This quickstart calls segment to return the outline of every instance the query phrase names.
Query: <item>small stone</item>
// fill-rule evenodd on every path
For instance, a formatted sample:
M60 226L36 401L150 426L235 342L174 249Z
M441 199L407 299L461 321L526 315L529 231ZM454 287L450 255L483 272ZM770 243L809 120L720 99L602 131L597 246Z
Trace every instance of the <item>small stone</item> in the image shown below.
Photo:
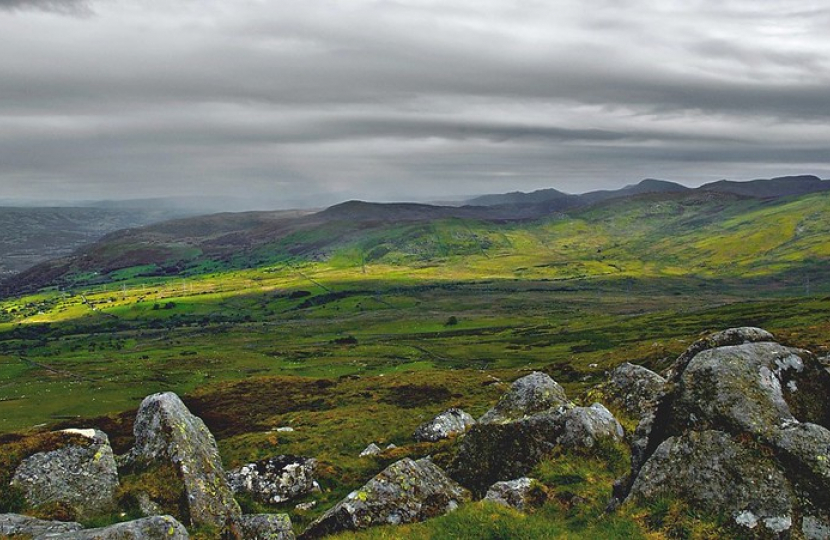
M423 424L414 432L413 436L416 441L421 442L433 442L459 435L464 433L476 423L472 416L460 409L456 408L451 408L438 415L430 421Z
M241 467L228 472L228 482L235 493L247 493L253 496L258 501L268 504L277 504L304 496L314 490L315 482L313 477L318 462L311 458L286 455L282 455L247 464Z
M309 511L317 507L318 502L316 501L309 501L309 502L297 504L295 507L296 510L301 511Z
M567 397L563 388L547 374L539 372L534 372L515 381L509 390L494 407L484 414L478 421L482 424L500 424L520 420L531 415L568 405Z
M492 485L488 490L484 498L484 500L514 508L521 511L527 510L531 508L541 506L547 498L547 490L544 485L534 479L523 477L515 480L498 482Z
M382 453L381 447L374 443L370 443L359 455L359 457L365 457L377 455Z

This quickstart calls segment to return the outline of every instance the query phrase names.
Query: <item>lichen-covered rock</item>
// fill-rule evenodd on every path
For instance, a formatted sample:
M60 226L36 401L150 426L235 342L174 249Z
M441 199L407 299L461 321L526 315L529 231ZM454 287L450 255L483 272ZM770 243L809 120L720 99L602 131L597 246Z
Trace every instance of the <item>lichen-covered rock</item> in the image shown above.
M728 329L708 335L696 341L681 354L673 364L668 373L668 379L672 378L685 369L688 362L698 354L703 351L720 347L762 342L777 342L772 334L763 329L755 327L737 327Z
M81 524L73 522L47 521L17 514L0 514L0 537L4 536L13 537L17 536L24 537L38 538L47 535L53 535L52 538L59 538L65 534L80 530L83 528Z
M23 461L16 470L11 483L23 491L29 504L36 506L47 503L62 503L72 508L78 520L108 511L113 508L115 492L119 485L118 473L112 449L106 434L97 430L67 430L66 432L83 437L87 444L71 444L55 450L34 454Z
M481 497L492 484L498 481L514 479L526 474L554 449L563 430L562 411L538 414L518 421L502 424L477 424L470 429L463 439L457 455L448 468L451 477L472 491L477 497Z
M534 372L515 381L509 390L494 407L485 413L478 421L482 424L501 424L516 421L535 414L567 405L568 401L564 389L549 376L540 372Z
M755 327L726 330L697 342L678 359L668 389L654 410L642 418L634 438L631 474L615 486L616 497L645 502L661 496L680 497L699 509L717 513L727 513L752 536L761 538L799 536L824 539L830 529L830 406L830 377L822 364L809 352L779 345L769 333Z
M625 363L612 370L604 389L609 398L614 405L619 406L622 410L636 418L640 418L644 415L653 410L657 401L666 390L666 379L644 367L629 363Z
M599 403L595 403L589 407L575 407L563 413L559 419L562 426L560 435L557 439L557 443L567 448L592 448L600 441L604 440L621 441L624 434L622 427L610 411Z
M107 527L95 529L90 529L69 533L56 538L64 540L189 540L189 535L185 527L171 516L154 516L118 524ZM50 537L40 537L45 539Z
M370 443L359 455L359 457L365 457L374 456L382 453L383 451L378 445L374 443Z
M241 516L241 511L228 484L214 438L202 420L191 413L176 394L167 392L146 397L139 408L134 426L135 446L131 451L130 460L139 465L170 462L178 469L185 486L191 523L195 526L208 525L220 528L227 522Z
M414 439L419 442L434 442L452 437L464 433L476 423L472 416L460 409L456 408L451 408L443 412L430 421L423 424L417 428L413 435Z
M417 522L449 512L470 499L469 492L454 482L437 466L427 459L415 461L406 458L389 466L360 489L350 494L307 528L299 537L305 539L316 538L341 531L362 529L377 525L410 523Z
M497 482L490 487L485 495L484 500L510 507L522 511L541 506L547 500L547 488L537 480L525 477L513 480Z
M755 435L764 435L773 430L792 423L796 420L785 398L785 394L798 391L798 374L804 370L803 351L782 346L776 343L765 342L721 347L704 350L691 359L679 377L672 415L679 428L702 429L724 429L730 433L745 432Z
M258 501L268 504L282 503L305 495L312 492L315 487L314 473L318 462L314 459L288 455L282 455L247 464L228 472L228 481L234 493L247 493L253 496Z
M259 514L255 515L244 515L236 521L236 525L241 537L245 540L295 540L295 535L292 528L292 524L289 516L285 514Z
M791 484L778 467L758 453L744 448L725 433L717 431L703 431L670 438L663 442L642 467L631 489L628 500L642 502L655 500L664 497L681 497L703 511L728 514L740 525L750 528L760 525L777 534L785 522L792 523L793 511L796 503Z

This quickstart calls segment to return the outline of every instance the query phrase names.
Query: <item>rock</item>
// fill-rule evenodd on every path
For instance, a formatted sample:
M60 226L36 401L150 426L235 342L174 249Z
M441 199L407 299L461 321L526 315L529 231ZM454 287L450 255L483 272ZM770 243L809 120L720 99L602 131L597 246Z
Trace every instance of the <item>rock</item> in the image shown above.
M305 495L312 492L315 483L313 477L317 463L315 459L286 455L281 455L245 465L228 473L228 482L234 492L251 494L256 500L268 504L275 504L285 502Z
M60 536L61 540L189 540L189 534L183 525L170 516L153 516L137 520L113 525L108 527L78 531ZM41 538L50 538L49 535Z
M51 535L55 538L59 538L65 534L80 530L83 528L81 524L72 522L48 521L34 518L17 514L0 514L0 537L10 536L9 537L19 536L37 538L46 535Z
M470 500L469 492L454 482L437 466L427 459L415 461L406 458L389 466L360 489L350 494L307 528L299 538L310 539L346 530L356 530L378 525L410 523L417 522L453 511L462 503Z
M663 496L680 497L698 510L729 515L753 537L789 537L801 534L806 538L830 538L830 377L822 365L810 352L774 343L772 335L758 328L739 328L721 332L697 342L678 359L667 391L653 411L643 416L634 438L631 474L615 486L615 496L631 501L647 502Z
M148 517L151 516L162 515L164 513L159 505L151 499L148 493L144 492L140 492L136 494L136 501L141 514Z
M731 515L738 524L750 528L758 524L776 533L787 520L791 524L795 502L792 486L780 469L763 457L744 448L725 433L717 431L703 431L670 438L661 444L641 469L631 489L628 500L639 502L653 501L662 497L681 497L696 508L715 514Z
M479 423L486 424L505 423L518 420L534 414L566 405L568 401L564 389L549 376L540 372L534 372L517 380L511 385L511 389L501 398L497 405L488 411L479 419Z
M668 379L672 378L685 369L689 361L702 351L720 347L739 345L748 343L767 342L776 342L774 336L765 330L755 327L737 327L714 333L700 339L695 342L682 354L676 360L668 372Z
M38 506L45 503L62 503L72 509L78 519L85 518L111 510L114 504L115 492L119 485L117 469L112 449L106 434L97 430L67 430L67 434L82 436L88 444L71 444L55 450L34 454L23 461L15 471L11 484L22 490L29 504L33 506Z
M386 446L385 451L396 449L398 447L393 443L391 443Z
M735 346L726 346L705 350L693 357L679 376L672 415L678 428L703 429L723 429L731 433L746 432L756 435L763 435L771 430L792 424L795 420L784 394L794 391L786 386L791 381L796 381L795 375L804 370L804 361L799 355L802 351L785 347L775 343L749 343Z
M614 404L630 415L639 418L653 410L658 400L665 391L667 380L645 367L629 363L625 363L612 370L608 381L604 386L604 391Z
M514 480L498 482L490 487L485 495L484 500L510 507L523 511L540 506L546 501L548 493L544 485L534 479L524 477Z
M377 455L383 452L379 446L374 443L370 443L359 455L359 457L365 457Z
M228 484L214 438L202 420L190 413L175 393L161 393L146 397L139 408L134 426L136 443L130 454L130 460L140 465L169 462L177 468L185 485L191 523L195 526L207 525L220 528L228 521L240 517L241 511Z
M455 480L472 491L478 497L483 496L491 485L497 481L515 479L526 474L554 449L563 427L561 412L538 414L522 420L503 424L477 424L470 429L463 439L457 455L448 468L449 475Z
M285 514L260 514L256 515L244 515L236 521L237 529L241 537L245 540L294 540L295 536L289 516Z
M317 507L317 501L309 501L309 502L297 504L295 507L296 510L301 511L309 511Z
M472 416L460 409L456 408L451 408L446 411L438 415L432 420L423 424L417 428L413 435L414 439L419 442L435 442L439 440L445 439L465 433L468 429L476 423Z
M592 448L601 440L621 441L624 435L623 428L610 411L599 403L595 403L589 407L576 407L563 413L560 419L562 426L562 433L557 439L558 444L570 448Z

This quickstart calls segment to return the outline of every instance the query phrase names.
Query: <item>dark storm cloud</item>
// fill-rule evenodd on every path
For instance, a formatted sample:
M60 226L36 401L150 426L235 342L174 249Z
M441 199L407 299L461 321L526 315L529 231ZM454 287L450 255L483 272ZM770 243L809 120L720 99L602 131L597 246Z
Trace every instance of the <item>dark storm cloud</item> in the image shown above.
M280 2L189 0L95 3L95 17L57 17L49 10L67 13L89 6L84 2L0 1L0 33L7 44L0 52L0 188L6 194L31 196L56 190L78 198L240 191L276 199L327 193L367 198L444 198L454 195L552 186L574 191L619 185L650 175L697 183L726 176L743 178L803 171L830 176L830 36L830 10L817 2L726 0L603 0L586 6L574 0L512 2L505 0L408 0L404 2L284 0Z

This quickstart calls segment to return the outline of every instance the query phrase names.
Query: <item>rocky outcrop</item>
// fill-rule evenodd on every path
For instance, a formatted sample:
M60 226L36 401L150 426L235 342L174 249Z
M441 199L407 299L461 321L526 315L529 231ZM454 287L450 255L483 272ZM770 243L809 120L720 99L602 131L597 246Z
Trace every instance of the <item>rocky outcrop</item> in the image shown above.
M289 516L284 514L259 514L255 515L245 515L238 519L236 523L238 534L243 540L294 540L295 536Z
M566 405L568 401L564 389L549 376L540 372L534 372L515 381L509 390L494 407L485 413L478 421L482 424L501 424L516 421L547 410Z
M189 540L189 534L183 525L170 516L153 516L137 520L113 525L108 527L78 531L60 536L61 540Z
M520 511L524 511L543 505L547 498L547 488L535 479L524 477L518 479L507 481L497 482L490 487L485 495L484 500L505 506L511 507Z
M342 531L362 529L377 525L419 522L451 511L470 499L469 492L454 482L437 466L427 459L415 461L406 458L391 465L358 490L350 494L307 528L299 538L310 539Z
M84 444L71 444L55 450L34 454L23 461L15 471L11 484L22 490L28 503L35 507L47 503L58 503L69 507L78 519L82 519L111 510L114 505L115 492L119 484L117 469L112 449L106 434L99 430L67 430L66 432L80 437Z
M241 514L225 475L214 438L202 420L191 413L174 393L162 393L149 396L143 400L139 408L134 426L136 443L129 456L131 462L138 466L156 463L172 463L178 470L185 486L191 523L195 526L206 525L222 528L229 520L236 520Z
M284 502L306 495L315 489L314 472L318 462L314 459L287 455L282 455L247 464L228 472L228 481L234 493L248 493L255 499L266 504L276 504Z
M49 535L54 538L60 538L64 535L72 532L81 530L83 528L81 524L72 522L48 521L34 518L17 514L0 514L0 537L5 536L13 537L17 536L22 537L40 538Z
M749 535L786 537L799 530L806 538L830 538L824 531L830 531L830 408L830 375L809 352L782 346L766 331L755 328L741 328L724 331L694 343L676 362L669 387L648 424L641 421L629 478L619 484L619 493L629 501L645 502L664 496L680 497L697 508L731 517L735 526L744 528Z
M446 411L438 415L430 421L423 424L417 428L413 435L414 439L419 442L434 442L456 436L465 432L476 423L472 416L460 409L456 408L451 408Z

